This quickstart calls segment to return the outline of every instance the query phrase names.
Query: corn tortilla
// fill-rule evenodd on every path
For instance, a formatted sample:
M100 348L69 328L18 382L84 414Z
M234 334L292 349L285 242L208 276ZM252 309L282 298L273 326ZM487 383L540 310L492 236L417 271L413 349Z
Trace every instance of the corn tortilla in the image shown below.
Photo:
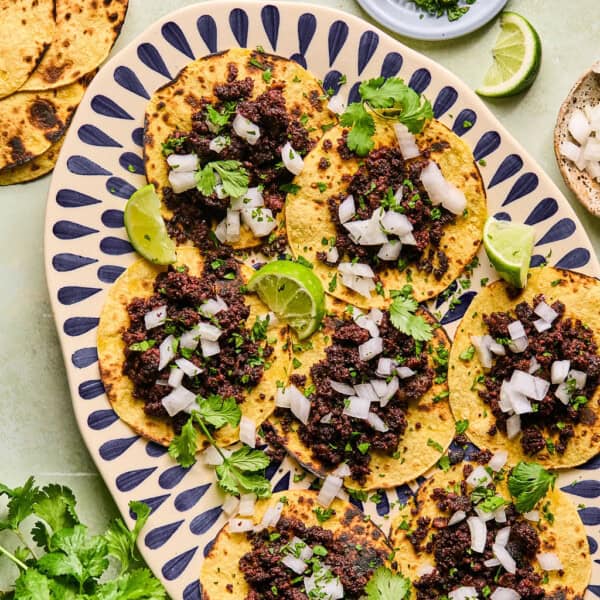
M0 171L0 186L9 185L28 182L36 179L52 171L57 161L64 139L64 134L58 141L51 145L49 149L37 157L23 165Z

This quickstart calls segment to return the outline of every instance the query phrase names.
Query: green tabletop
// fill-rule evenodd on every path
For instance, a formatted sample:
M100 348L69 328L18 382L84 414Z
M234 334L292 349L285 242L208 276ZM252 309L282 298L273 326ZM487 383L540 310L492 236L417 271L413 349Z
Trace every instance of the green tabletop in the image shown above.
M0 221L0 279L2 287L0 302L0 481L12 486L22 483L31 473L41 482L57 481L71 486L79 497L81 518L99 529L116 510L81 439L72 413L70 396L44 276L43 231L46 198L50 175L32 183L0 188L0 204L5 215ZM587 214L564 185L555 162L552 145L553 128L560 104L579 75L598 59L598 37L600 33L600 3L596 0L509 0L507 8L525 15L538 30L544 46L541 72L532 89L522 96L488 103L490 107L508 129L535 158L566 195L593 241L596 253L600 253L600 221ZM398 37L401 41L446 66L472 87L477 87L490 61L490 51L496 36L497 24L493 23L459 40L428 43ZM186 0L130 0L129 13L114 52L118 51L154 21L167 13L190 3ZM327 5L370 19L353 0L312 0L313 4ZM1 563L0 568L0 590L6 588L16 575Z

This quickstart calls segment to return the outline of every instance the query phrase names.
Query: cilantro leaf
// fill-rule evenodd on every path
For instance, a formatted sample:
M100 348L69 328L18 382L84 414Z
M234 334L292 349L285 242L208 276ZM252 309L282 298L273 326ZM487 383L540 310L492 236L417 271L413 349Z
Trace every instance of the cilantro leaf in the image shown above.
M397 296L393 301L390 307L390 319L395 328L419 341L427 341L432 338L433 332L431 325L422 317L414 314L418 307L418 303L412 298Z
M200 418L206 423L218 429L228 424L235 428L239 424L241 417L241 410L233 397L226 398L216 395L211 395L206 398L197 398L198 409L192 412L196 418Z
M269 497L271 493L270 483L260 471L266 468L270 461L266 454L260 450L254 450L247 446L243 446L225 459L223 463L215 468L219 485L229 494L238 495L246 493L254 493L260 498Z
M16 530L24 519L34 513L34 506L40 494L39 488L35 485L34 478L30 477L23 486L12 489L3 484L0 484L0 496L4 495L9 496L7 520L0 521L0 531L7 529Z
M375 572L365 587L366 596L368 600L406 600L410 597L411 589L410 579L399 573L392 573L387 567L379 567Z
M216 183L216 179L214 171L211 165L213 163L207 163L203 168L196 172L195 176L197 189L205 196L209 196L213 193Z
M212 194L217 181L216 174L220 177L224 193L234 198L242 196L247 192L249 181L248 172L239 161L233 160L225 160L223 161L215 161L207 163L202 169L196 172L196 178L197 188L203 195L208 196Z
M121 573L129 569L130 564L139 560L136 551L135 542L142 528L147 521L151 511L150 507L146 503L137 501L130 501L129 506L130 510L136 515L136 521L133 530L129 530L123 520L119 518L112 521L104 537L107 543L108 554L118 559L121 565Z
M506 504L506 501L502 497L497 495L493 495L485 499L477 505L479 509L485 512L489 513L494 512L498 509Z
M42 489L36 502L33 506L33 510L35 514L46 522L54 532L58 531L64 528L70 528L79 523L79 519L75 510L76 504L76 500L72 490L67 487L54 484L49 484Z
M166 593L160 582L153 577L149 570L145 569L139 569L122 575L116 579L105 583L99 587L94 596L94 600L162 600L167 598Z
M233 466L239 469L250 472L257 472L267 467L270 461L269 457L261 450L253 449L248 446L243 446L231 454L226 460Z
M219 129L226 125L229 121L231 116L235 111L235 107L225 107L222 113L218 111L210 104L206 106L208 120L218 129Z
M521 514L532 510L540 499L546 495L551 486L553 489L557 475L546 470L537 463L528 463L520 461L513 469L508 479L508 487L511 494L515 499L515 504L516 508Z
M351 128L347 137L347 142L348 148L360 156L364 156L368 154L374 145L372 137L375 132L375 124L373 118L367 111L361 102L356 102L348 105L346 111L341 115L340 120L341 125Z
M33 569L28 569L20 574L15 583L15 598L22 600L51 600L50 580L44 575Z
M366 102L373 108L389 108L394 106L395 102L401 101L405 95L407 89L413 91L404 84L403 80L395 77L379 77L360 83L359 92L362 100Z
M190 416L188 420L183 426L180 435L174 437L168 448L169 455L179 463L182 467L191 467L196 461L195 456L197 448L197 432L194 426L194 417Z

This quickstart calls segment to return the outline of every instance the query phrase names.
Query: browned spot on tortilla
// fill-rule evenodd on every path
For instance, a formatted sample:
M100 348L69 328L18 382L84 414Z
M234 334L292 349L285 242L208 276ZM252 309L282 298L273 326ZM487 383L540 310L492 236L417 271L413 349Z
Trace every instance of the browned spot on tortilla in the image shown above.
M50 102L43 100L37 100L30 106L30 118L34 126L40 129L48 130L56 127L59 122L56 112L56 107Z
M117 13L113 13L108 16L109 21L112 22L116 21L119 17L119 14Z
M9 140L8 144L11 148L11 155L13 160L15 164L21 164L32 158L33 155L27 151L23 143L23 140L19 137L15 136Z

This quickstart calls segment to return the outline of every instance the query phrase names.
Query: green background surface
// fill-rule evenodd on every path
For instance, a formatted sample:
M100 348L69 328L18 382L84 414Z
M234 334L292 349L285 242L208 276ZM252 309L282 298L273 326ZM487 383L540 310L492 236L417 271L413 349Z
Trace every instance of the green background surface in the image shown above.
M60 482L73 487L80 502L80 516L96 530L103 528L108 518L116 516L116 509L84 445L75 422L56 330L50 306L44 273L43 238L45 207L50 175L31 183L0 188L0 279L2 292L0 296L0 482L12 486L20 484L32 473L41 482ZM509 0L507 7L527 17L539 32L544 47L541 72L532 89L521 96L490 102L490 108L520 143L528 150L566 195L593 241L596 254L600 253L600 220L589 215L578 203L563 183L555 161L552 145L553 128L560 104L579 75L600 57L600 2L596 0ZM473 88L479 85L490 61L490 53L499 27L493 22L480 30L460 39L442 42L421 42L395 36L403 42L447 67ZM192 3L184 0L131 0L127 19L113 53L122 48L154 21L171 11ZM370 20L353 0L315 0L308 2L337 8ZM0 590L6 589L16 574L0 560Z

